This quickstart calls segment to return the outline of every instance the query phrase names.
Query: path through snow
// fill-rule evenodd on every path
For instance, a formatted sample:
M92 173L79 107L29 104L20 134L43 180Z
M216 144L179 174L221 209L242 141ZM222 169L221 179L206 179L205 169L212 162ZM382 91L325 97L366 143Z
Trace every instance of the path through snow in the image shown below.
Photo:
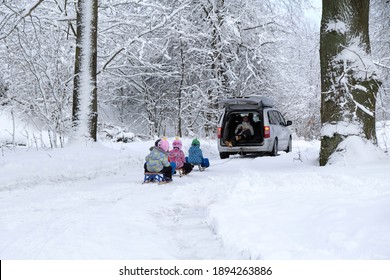
M292 154L281 153L278 157L243 158L238 156L227 160L219 160L214 140L202 140L202 146L205 154L210 158L211 167L204 172L194 171L188 176L181 178L175 176L173 183L165 185L148 184L142 185L142 169L144 158L149 148L154 142L134 142L108 148L97 143L92 147L71 147L47 151L35 151L19 149L5 153L0 159L0 259L217 259L390 259L390 192L388 187L390 162L389 158L372 150L368 153L358 153L339 165L318 167L319 142L295 141ZM358 144L353 151L368 151ZM183 139L184 146L188 147L191 139Z

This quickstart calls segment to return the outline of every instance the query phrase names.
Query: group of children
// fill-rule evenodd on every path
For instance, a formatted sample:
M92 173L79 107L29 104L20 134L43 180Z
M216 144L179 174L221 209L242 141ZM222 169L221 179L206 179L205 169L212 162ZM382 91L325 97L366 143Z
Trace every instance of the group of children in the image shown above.
M200 165L202 169L209 167L209 162L208 158L204 158L202 151L200 148L200 141L197 139L193 139L191 146L188 152L188 157L186 157L182 149L182 143L179 139L175 139L172 143L173 148L169 151L169 142L164 138L156 141L154 146L150 148L150 152L145 159L144 170L146 174L147 172L154 173L162 173L164 182L172 182L172 176L179 168L183 175L189 174L195 165Z

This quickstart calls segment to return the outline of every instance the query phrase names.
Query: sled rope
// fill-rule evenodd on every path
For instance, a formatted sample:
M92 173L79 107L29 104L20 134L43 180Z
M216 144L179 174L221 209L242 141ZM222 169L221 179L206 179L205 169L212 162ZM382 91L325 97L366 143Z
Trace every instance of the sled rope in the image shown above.
M231 159L229 159L221 163L215 164L212 165L215 166L225 164L233 159L232 157Z

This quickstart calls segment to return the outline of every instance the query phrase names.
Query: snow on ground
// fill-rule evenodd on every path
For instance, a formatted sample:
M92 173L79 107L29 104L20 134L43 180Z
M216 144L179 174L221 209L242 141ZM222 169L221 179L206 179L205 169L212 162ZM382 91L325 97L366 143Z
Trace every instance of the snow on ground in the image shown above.
M236 156L223 160L219 159L215 140L201 139L201 146L205 155L210 158L211 167L203 172L195 169L191 174L182 178L174 175L174 181L168 185L143 184L143 160L154 141L123 143L104 142L52 150L38 150L21 147L14 149L3 147L0 162L0 259L227 259L272 259L283 260L306 259L390 259L390 172L390 158L374 150L367 156L352 151L336 164L325 167L318 167L319 142L294 141L292 154L280 153L279 157L244 157ZM188 150L191 139L183 139L184 150ZM358 149L362 143L352 143Z

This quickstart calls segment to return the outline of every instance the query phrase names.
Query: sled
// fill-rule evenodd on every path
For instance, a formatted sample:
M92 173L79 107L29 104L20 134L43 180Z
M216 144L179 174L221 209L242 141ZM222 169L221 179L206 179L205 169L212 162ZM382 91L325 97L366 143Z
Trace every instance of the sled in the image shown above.
M163 182L163 175L162 173L154 172L145 172L144 175L144 179L143 184L146 183L155 182L159 182L159 183Z
M201 166L201 164L196 165L198 166L199 171L201 171L201 172L205 170L206 168Z
M175 170L179 175L179 177L181 177L185 175L184 173L184 169L183 168L179 168Z
M166 180L158 182L158 185L161 185L170 183L173 181L164 181Z

